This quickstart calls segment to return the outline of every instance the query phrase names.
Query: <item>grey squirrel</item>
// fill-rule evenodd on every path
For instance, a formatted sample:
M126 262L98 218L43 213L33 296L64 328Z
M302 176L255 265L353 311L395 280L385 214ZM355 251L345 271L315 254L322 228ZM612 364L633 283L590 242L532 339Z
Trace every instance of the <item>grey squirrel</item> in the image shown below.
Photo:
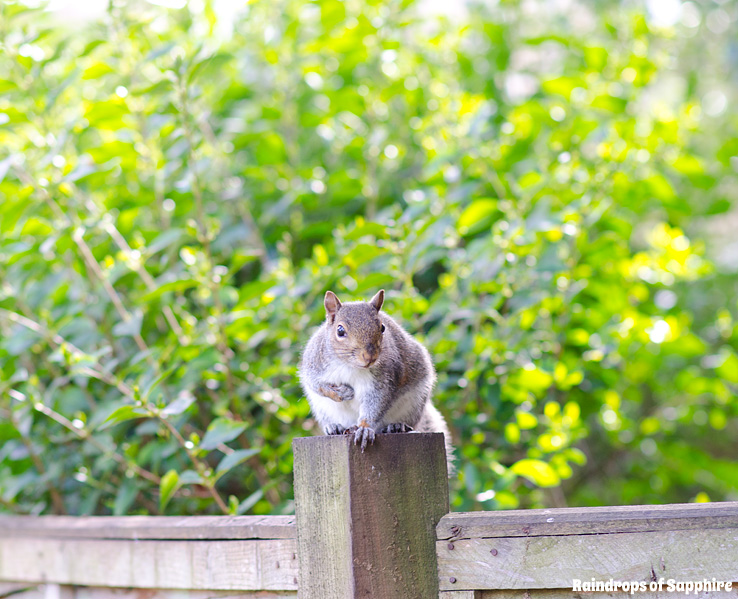
M431 402L431 393L437 377L428 351L393 319L381 310L384 299L384 290L380 290L369 302L341 302L332 291L327 291L324 300L326 320L311 337L305 349L298 369L300 381L315 418L328 435L353 434L355 444L360 443L362 451L375 440L375 433L420 432L442 432L445 438L449 472L452 466L452 449L450 435L444 418Z

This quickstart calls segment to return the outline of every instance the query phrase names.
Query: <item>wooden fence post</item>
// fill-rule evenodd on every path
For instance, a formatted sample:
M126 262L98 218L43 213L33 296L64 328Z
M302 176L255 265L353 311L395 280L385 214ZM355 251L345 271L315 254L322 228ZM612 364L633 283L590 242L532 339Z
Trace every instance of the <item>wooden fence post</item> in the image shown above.
M443 435L439 433L421 434L379 434L374 444L363 453L354 445L352 436L325 436L298 438L293 441L299 568L299 598L307 599L438 599L438 579L435 525L448 511L448 479Z

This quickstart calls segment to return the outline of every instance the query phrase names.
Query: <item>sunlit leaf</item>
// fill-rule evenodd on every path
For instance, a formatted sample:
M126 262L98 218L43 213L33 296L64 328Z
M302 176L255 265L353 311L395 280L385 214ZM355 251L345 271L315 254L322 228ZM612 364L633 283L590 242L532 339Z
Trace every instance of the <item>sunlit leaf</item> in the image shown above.
M214 449L219 445L233 440L245 430L248 425L242 422L237 422L224 417L220 417L212 421L207 430L205 435L200 444L200 448L206 450L210 450Z
M159 508L162 513L169 502L172 496L179 487L179 477L177 471L172 469L167 472L161 479L160 486L160 491Z
M517 474L526 478L535 484L540 487L552 487L559 484L560 478L549 464L540 460L532 459L523 459L515 463L510 469Z

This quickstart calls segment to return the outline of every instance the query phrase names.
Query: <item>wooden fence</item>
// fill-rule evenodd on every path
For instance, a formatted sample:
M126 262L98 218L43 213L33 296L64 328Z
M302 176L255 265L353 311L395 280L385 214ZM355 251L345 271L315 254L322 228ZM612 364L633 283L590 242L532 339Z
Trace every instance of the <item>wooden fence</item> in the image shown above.
M703 584L734 583L738 588L738 503L530 510L499 512L448 513L448 491L442 435L379 435L376 443L363 454L345 437L312 437L294 441L296 516L241 517L0 517L0 598L31 599L282 599L299 597L303 599L540 599L596 597L685 597L738 598L738 589L705 592ZM627 583L627 590L588 593L586 584ZM702 583L703 590L669 592L679 583Z

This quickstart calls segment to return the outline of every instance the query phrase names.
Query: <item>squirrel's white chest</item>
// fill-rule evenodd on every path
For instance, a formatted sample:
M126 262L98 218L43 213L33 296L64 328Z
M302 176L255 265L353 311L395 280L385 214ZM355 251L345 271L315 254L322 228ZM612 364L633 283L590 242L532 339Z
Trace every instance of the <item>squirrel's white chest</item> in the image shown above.
M327 382L335 384L347 384L354 388L356 395L360 395L362 391L373 383L373 375L370 369L355 368L342 363L330 367L324 371L321 378Z
M336 402L317 393L308 390L307 395L312 411L321 424L328 423L340 424L347 428L357 423L361 404L361 399L365 392L373 383L373 373L368 369L360 369L342 364L337 364L325 370L321 375L321 381L337 385L342 384L350 385L354 390L355 395L353 400L341 402Z

